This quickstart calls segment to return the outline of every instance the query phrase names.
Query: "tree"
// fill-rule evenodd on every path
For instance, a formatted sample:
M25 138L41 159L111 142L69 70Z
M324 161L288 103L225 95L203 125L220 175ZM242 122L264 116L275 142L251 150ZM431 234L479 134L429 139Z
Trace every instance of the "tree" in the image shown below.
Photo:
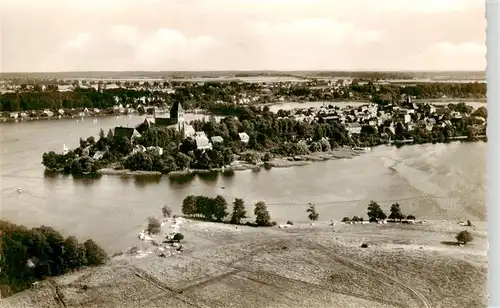
M101 127L99 134L99 140L103 140L105 138L105 134L102 128Z
M100 265L105 264L108 258L108 257L104 250L97 245L93 240L89 239L84 243L84 246L86 250L86 254L87 264L92 266L96 266Z
M86 141L87 145L93 145L95 144L95 140L94 136L89 136L91 137L88 137Z
M370 219L371 223L380 219L382 220L386 218L387 217L383 211L382 210L379 204L374 201L370 201L368 208L368 212L367 214Z
M260 201L255 204L254 214L256 217L256 221L255 221L258 226L271 226L271 220L270 215L267 209L267 207L263 201Z
M79 145L81 149L83 149L87 147L87 142L82 138L80 138L79 141Z
M390 210L391 214L389 215L389 219L397 220L397 219L401 220L402 219L402 215L400 207L401 206L397 203L391 205L391 209Z
M317 221L319 217L319 215L316 210L314 204L310 204L309 208L305 211L308 213L309 213L308 218L313 222Z
M230 165L233 161L233 153L230 148L225 148L222 152L222 156L223 164L226 165Z
M233 212L231 218L231 223L234 224L240 224L242 219L243 219L247 218L246 213L245 207L243 199L235 198L235 200L233 203Z
M43 153L42 158L42 163L46 168L48 170L56 170L60 167L59 163L61 160L61 155L58 154L53 151Z
M183 170L190 167L192 160L189 156L181 152L178 152L175 157L175 159L177 166L180 170Z
M108 142L112 142L113 138L114 138L114 134L112 129L110 128L108 131L107 138L106 138Z
M227 202L223 196L219 195L214 198L213 202L213 206L212 213L216 220L220 221L224 218L229 214L227 211Z
M84 245L80 244L76 238L71 236L66 239L64 243L63 254L65 265L67 269L76 269L86 265L87 261L86 256L86 250Z
M470 233L466 230L459 232L456 237L456 240L460 243L464 244L464 245L473 240L473 237L471 233Z
M196 198L194 195L190 195L185 198L184 198L182 206L182 213L189 216L190 215L198 214L197 213Z
M148 218L148 222L147 231L149 234L156 234L160 233L161 229L161 224L158 219L152 216Z
M481 106L470 115L475 116L486 118L485 119L489 116L488 115L487 108L483 106Z
M165 204L162 208L162 213L164 217L164 218L169 217L170 219L172 212L171 208L166 205Z
M172 240L175 242L179 242L183 240L184 239L184 235L181 233L176 233L173 238Z

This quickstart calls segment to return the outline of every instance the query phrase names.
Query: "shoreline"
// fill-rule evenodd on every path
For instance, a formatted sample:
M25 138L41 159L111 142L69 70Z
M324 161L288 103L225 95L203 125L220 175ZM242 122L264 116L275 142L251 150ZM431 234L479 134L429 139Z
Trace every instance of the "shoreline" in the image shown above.
M5 123L21 123L39 121L55 121L59 120L78 119L88 119L97 118L110 117L119 116L140 115L136 112L130 112L132 113L114 114L97 114L81 116L77 115L58 116L48 117L24 117L26 118L19 117L15 119L13 118L0 118L0 124Z
M55 115L51 117L46 117L42 116L36 117L20 117L16 118L4 117L0 117L0 124L5 123L18 123L38 121L43 121L54 120L96 118L118 116L137 115L142 116L136 111L117 114L93 114L81 116L79 115ZM318 101L288 101L277 101L268 103L250 104L246 106L255 106L259 107L270 106L288 103L292 103L305 104L315 102L320 102L325 104L332 103L343 103L347 104L354 103L368 104L372 102L368 100L340 100ZM434 99L415 99L415 103L431 103L440 105L442 104L467 102L471 102L483 104L487 104L487 98L475 98L471 99L465 98L447 98L443 99L438 98ZM199 114L199 110L191 110L186 113ZM27 111L17 111L18 115L23 112L32 112L33 110ZM143 114L143 116L153 116L148 114ZM209 114L208 110L205 110L205 113ZM71 110L64 110L64 112L68 112Z
M100 175L140 176L164 176L168 177L183 176L197 174L205 174L215 172L228 172L252 170L259 171L263 168L285 168L309 165L314 162L341 159L350 159L361 155L367 151L365 150L341 148L324 152L319 152L296 156L295 158L289 157L276 157L269 161L252 164L245 161L236 160L227 167L209 169L190 169L175 171L165 174L158 171L133 171L126 169L117 170L110 168L103 168L96 171Z

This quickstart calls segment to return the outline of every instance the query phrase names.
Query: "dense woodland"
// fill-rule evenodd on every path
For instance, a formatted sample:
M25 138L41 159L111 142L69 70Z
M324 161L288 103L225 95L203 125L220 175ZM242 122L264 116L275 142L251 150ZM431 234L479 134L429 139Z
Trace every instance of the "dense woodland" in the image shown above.
M65 238L58 232L51 228L44 226L30 229L0 220L0 294L5 297L24 290L31 287L32 283L51 277L56 276L87 267L97 266L105 263L108 257L103 249L90 239L82 243L72 236Z
M260 98L253 103L262 103L275 101L279 97L283 97L287 100L300 101L341 100L371 100L378 103L397 102L403 94L414 96L418 99L437 99L446 96L450 98L486 98L486 83L429 83L403 86L397 85L376 85L370 81L368 83L354 80L352 84L336 88L328 87L314 87L307 83L303 84L289 85L280 84L269 88L267 92L263 92L263 85L259 84L230 82L231 83L207 83L200 85L193 83L179 83L174 94L157 91L152 87L147 87L143 90L136 90L128 88L111 89L100 92L94 89L84 89L78 88L72 92L57 92L54 86L45 91L38 89L0 95L0 111L15 111L49 109L51 110L92 107L103 109L112 107L117 104L113 97L118 97L120 104L129 104L135 108L138 104L138 98L146 97L149 104L163 105L176 101L181 102L185 109L201 108L212 111L220 107L222 101L231 105L244 94L248 96L256 95Z

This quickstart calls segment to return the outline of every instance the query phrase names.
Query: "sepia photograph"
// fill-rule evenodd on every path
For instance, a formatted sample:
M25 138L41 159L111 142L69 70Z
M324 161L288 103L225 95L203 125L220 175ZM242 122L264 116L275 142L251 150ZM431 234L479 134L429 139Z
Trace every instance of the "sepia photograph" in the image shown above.
M134 307L349 308L473 308L488 307L489 248L488 227L488 154L488 109L491 87L487 41L487 6L482 0L4 0L0 2L0 299L1 308L130 308Z

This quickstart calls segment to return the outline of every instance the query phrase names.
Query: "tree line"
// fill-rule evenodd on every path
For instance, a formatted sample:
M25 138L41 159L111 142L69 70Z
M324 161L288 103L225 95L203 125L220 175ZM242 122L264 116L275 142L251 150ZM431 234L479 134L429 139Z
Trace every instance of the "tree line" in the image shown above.
M108 257L104 250L90 238L81 244L73 235L65 238L53 228L44 226L30 229L4 221L0 221L0 296L8 296L29 288L34 282L56 276L87 267L102 265L107 261Z
M201 195L199 196L189 195L183 200L182 207L182 213L188 217L205 219L205 220L221 222L225 221L234 224L241 224L244 219L248 218L245 206L244 199L236 198L232 204L232 212L230 213L228 209L228 204L226 200L223 196L219 195L213 198ZM259 201L254 206L255 223L246 222L247 225L262 226L271 226L277 224L272 221L266 205L264 201ZM225 219L229 217L229 220Z
M273 102L279 97L283 97L287 100L307 100L311 101L332 100L371 100L379 103L399 101L402 95L409 95L421 99L434 99L446 96L453 98L486 98L486 83L428 83L402 86L393 84L385 85L375 85L372 80L362 84L355 79L352 84L333 88L329 87L317 89L307 84L279 84L271 88L266 88L270 91L267 95L260 92L265 88L263 84L233 82L225 83L214 83L208 82L201 84L186 82L177 82L175 92L171 93L160 92L146 87L140 90L126 88L110 89L99 91L92 88L88 89L78 88L71 92L59 92L54 88L44 92L37 88L33 91L0 94L0 111L18 111L47 109L56 110L60 108L97 108L101 109L113 107L116 103L115 98L116 96L121 104L130 104L137 108L137 98L146 97L148 104L162 105L177 101L182 103L185 109L221 110L228 107L221 106L221 101L233 106L242 98L254 95L260 98L253 103Z
M375 222L388 219L392 221L415 220L417 218L411 214L407 215L403 214L399 203L395 203L391 205L390 211L390 215L388 217L378 203L374 201L370 201L368 208L367 216L369 217L369 222ZM346 223L353 222L364 222L364 217L353 216L352 218L346 217L341 220Z

